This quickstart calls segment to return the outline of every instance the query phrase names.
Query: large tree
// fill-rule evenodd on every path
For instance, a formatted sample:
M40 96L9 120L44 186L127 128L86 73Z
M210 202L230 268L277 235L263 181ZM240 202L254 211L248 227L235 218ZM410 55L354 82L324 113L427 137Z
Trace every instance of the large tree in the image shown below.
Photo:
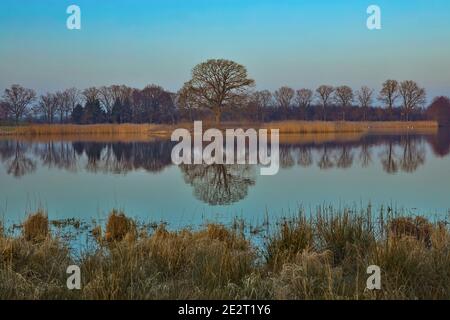
M406 115L406 119L408 122L410 113L414 110L424 105L426 101L426 93L425 89L420 87L417 83L411 80L407 80L400 83L399 92L402 98L402 107Z
M13 116L17 124L22 117L28 112L31 104L36 98L36 94L34 90L25 88L19 85L15 84L9 88L5 89L3 96L4 102L9 114Z
M385 104L385 105L390 111L395 105L395 101L398 99L399 95L399 85L397 81L395 80L386 80L383 84L381 90L379 94L378 100Z
M242 106L245 101L248 88L254 85L254 80L248 78L247 71L245 67L233 61L221 59L212 59L199 64L192 69L192 78L188 84L196 98L195 100L200 107L205 107L210 109L214 112L216 123L220 123L222 111L225 107Z

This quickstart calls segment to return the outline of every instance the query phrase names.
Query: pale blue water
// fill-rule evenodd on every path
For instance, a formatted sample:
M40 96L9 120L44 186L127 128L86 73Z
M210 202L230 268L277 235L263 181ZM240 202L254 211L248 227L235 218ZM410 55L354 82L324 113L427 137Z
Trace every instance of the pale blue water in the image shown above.
M253 223L261 223L266 217L275 218L295 213L302 206L308 211L320 205L364 207L370 203L376 209L387 205L398 208L404 208L408 213L435 216L446 216L450 207L450 138L447 132L442 132L437 136L403 135L393 136L384 135L368 136L358 141L344 143L332 142L321 144L287 144L280 146L282 167L276 176L259 176L259 169L250 166L212 167L202 166L180 167L171 164L170 153L172 145L169 141L124 143L54 141L34 143L10 140L0 140L0 213L7 222L19 222L30 212L40 208L46 209L51 219L79 217L87 221L104 218L112 208L122 209L129 215L145 221L164 221L174 228L190 225L198 225L207 221L231 222L236 215Z

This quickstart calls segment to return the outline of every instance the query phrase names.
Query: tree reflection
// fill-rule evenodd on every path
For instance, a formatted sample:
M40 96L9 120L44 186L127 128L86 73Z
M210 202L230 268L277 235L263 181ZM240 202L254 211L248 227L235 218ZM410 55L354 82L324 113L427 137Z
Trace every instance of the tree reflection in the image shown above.
M18 178L31 173L36 170L36 162L26 155L28 147L25 143L16 141L14 145L14 152L10 158L6 160L7 166L7 173L14 176Z
M75 172L80 169L93 173L100 172L104 173L125 174L138 170L154 173L160 172L172 164L171 153L174 143L168 140L154 141L124 142L80 142L52 141L36 143L4 139L0 141L0 158L9 174L19 177L35 170L38 162L44 167L63 169ZM353 166L356 157L358 163L364 168L371 166L375 161L380 161L384 171L390 174L400 171L412 173L426 162L426 142L430 145L433 152L436 156L442 157L450 154L450 130L440 130L438 134L424 136L411 134L407 135L375 135L363 137L362 140L333 142L327 141L302 142L280 145L280 168L290 168L296 166L309 167L316 165L321 171L333 168L347 169ZM207 179L219 178L220 170L215 172L213 168L206 167L201 170L195 169L196 174ZM227 175L222 171L222 178L234 173L236 168L226 167ZM378 159L372 156L377 152Z
M380 156L382 165L385 172L392 174L396 173L398 170L398 161L397 156L395 153L393 142L389 142L389 143L385 148L385 149Z
M280 164L281 168L290 168L294 166L295 164L291 151L292 148L289 146L280 146L279 150L280 156Z
M370 148L368 144L367 143L363 143L359 156L360 161L363 168L367 168L372 162L372 156Z
M334 165L332 158L331 152L327 146L324 146L319 160L318 165L321 170L326 170L332 168Z
M450 128L446 127L447 128L440 128L437 134L432 136L427 137L427 140L430 144L432 148L434 154L439 157L444 157L450 154Z
M403 171L410 173L416 171L419 166L425 163L425 149L418 139L411 139L410 137L406 137L402 142L403 148L403 156L400 161L400 165Z
M312 148L308 147L301 147L297 149L298 151L298 164L303 167L308 167L312 165L313 161L312 152Z
M34 153L38 155L41 160L43 165L49 168L55 167L58 168L62 168L71 171L76 171L77 155L75 151L72 147L70 143L66 142L57 142L51 141L41 144L37 145L34 149Z
M350 148L350 147L343 145L340 149L337 157L336 164L338 168L346 169L351 167L353 163L353 154Z
M249 165L223 165L216 164L212 165L181 165L180 168L184 176L185 182L193 186L194 190L193 193L197 199L211 205L228 205L239 201L243 199L247 196L249 187L255 185L254 171L254 167Z

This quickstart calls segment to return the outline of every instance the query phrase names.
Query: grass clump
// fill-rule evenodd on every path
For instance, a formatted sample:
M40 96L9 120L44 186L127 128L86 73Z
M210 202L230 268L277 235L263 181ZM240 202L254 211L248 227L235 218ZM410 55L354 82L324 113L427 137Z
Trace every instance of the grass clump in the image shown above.
M114 210L110 214L106 226L105 241L109 243L115 242L119 242L125 239L131 241L135 239L136 233L136 226L132 219L126 217L124 213Z
M279 229L269 238L266 251L266 259L268 267L272 270L279 270L283 265L292 261L300 252L300 254L305 250L314 248L313 239L313 229L304 216L302 216L293 220L285 220L279 225Z
M22 226L23 228L22 232L23 236L26 241L39 242L45 240L49 235L49 221L47 216L45 212L40 210L35 213L28 216Z

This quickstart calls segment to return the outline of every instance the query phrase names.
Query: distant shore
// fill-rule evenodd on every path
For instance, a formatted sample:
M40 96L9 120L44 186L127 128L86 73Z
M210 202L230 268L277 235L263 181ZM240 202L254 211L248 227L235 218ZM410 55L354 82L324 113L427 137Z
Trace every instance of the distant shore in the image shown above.
M330 133L381 133L424 132L432 133L438 130L438 123L435 121L415 121L411 122L389 121L372 122L318 121L288 121L282 121L262 123L242 122L224 122L219 125L220 129L235 128L256 128L279 129L281 134L307 134ZM128 135L139 136L144 138L153 137L169 137L174 129L179 128L183 128L192 129L193 123L184 122L175 124L104 124L84 125L62 124L36 124L13 126L0 126L0 136L66 136L70 135L109 136L121 136ZM204 122L204 129L218 126L214 122Z

